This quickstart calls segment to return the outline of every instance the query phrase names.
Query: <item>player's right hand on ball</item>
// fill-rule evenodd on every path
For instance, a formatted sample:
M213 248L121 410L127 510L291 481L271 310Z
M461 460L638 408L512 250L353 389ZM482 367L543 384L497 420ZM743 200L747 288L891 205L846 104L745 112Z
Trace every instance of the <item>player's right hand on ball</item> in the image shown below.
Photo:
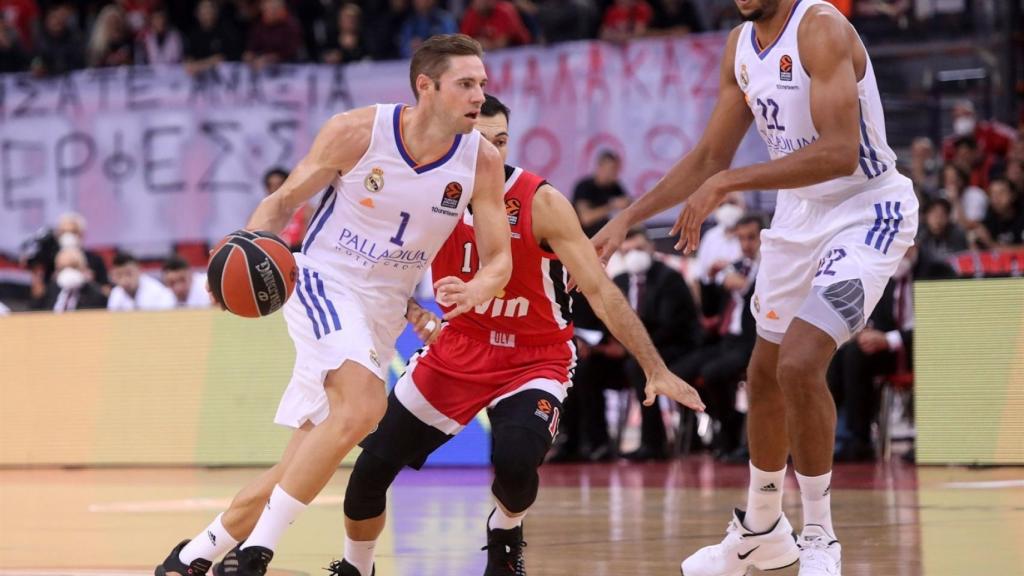
M478 285L474 281L466 282L459 278L452 276L448 276L434 283L435 300L443 306L453 308L444 314L444 320L450 320L466 312L488 300L492 295L482 293Z
M705 406L696 390L684 381L673 374L666 368L662 368L648 378L645 393L646 397L643 403L646 406L652 406L656 399L656 395L666 396L683 405L697 412L705 411Z

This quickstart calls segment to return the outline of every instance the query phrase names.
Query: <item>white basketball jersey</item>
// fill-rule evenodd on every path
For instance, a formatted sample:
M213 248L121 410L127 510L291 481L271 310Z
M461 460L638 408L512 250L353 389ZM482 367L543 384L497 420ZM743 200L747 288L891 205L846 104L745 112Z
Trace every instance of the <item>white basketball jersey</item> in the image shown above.
M403 143L401 121L404 105L377 105L370 146L351 171L336 178L323 194L319 207L312 217L297 260L299 265L319 272L381 311L405 310L406 302L468 205L474 188L480 134L476 131L456 136L451 147L444 156L426 164L416 164Z
M815 141L819 136L812 121L810 101L811 80L803 66L798 47L798 31L801 20L812 6L829 4L822 0L796 0L778 38L768 46L761 48L752 22L745 22L739 36L734 67L737 81L755 118L758 131L767 145L771 159L781 158ZM786 191L805 199L838 203L872 186L871 181L885 174L895 174L895 155L887 143L882 106L871 61L868 56L864 77L858 82L860 142L859 151L859 167L852 175L805 187Z

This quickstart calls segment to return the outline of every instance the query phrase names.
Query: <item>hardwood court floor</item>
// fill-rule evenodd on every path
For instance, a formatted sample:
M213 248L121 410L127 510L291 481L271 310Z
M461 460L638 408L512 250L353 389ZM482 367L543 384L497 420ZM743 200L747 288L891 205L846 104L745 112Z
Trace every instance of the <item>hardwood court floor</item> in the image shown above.
M249 469L52 469L44 470L0 470L0 576L105 574L124 576L147 575L179 539L192 536L228 503L235 490L256 472ZM527 557L530 576L675 576L683 556L722 537L732 507L744 501L747 472L744 466L722 466L700 456L667 464L549 465L544 468L541 495L526 523ZM837 467L833 487L834 516L843 542L845 576L959 576L1024 574L1024 468L969 470L961 468L921 468L895 463L889 466L859 465ZM390 495L388 527L378 546L378 576L479 576L483 566L484 520L491 509L487 469L444 469L402 473ZM316 574L343 550L342 498L347 471L342 469L321 497L303 514L283 540L274 564L277 574ZM798 493L792 476L787 484L786 509L797 530L801 524ZM794 576L796 567L771 574Z

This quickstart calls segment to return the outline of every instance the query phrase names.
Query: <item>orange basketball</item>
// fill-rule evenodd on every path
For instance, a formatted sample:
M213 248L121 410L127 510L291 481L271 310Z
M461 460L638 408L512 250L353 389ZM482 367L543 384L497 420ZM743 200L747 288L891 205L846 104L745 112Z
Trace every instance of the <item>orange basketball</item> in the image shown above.
M214 248L208 267L208 280L213 297L231 312L242 317L255 318L271 314L282 307L294 290L297 274L297 266L290 249L282 240L270 232L238 230L228 235Z

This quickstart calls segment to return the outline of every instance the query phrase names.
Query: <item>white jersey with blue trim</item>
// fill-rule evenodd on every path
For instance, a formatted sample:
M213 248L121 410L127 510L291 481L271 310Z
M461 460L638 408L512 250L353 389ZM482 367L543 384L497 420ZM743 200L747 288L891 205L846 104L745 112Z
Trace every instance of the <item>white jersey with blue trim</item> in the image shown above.
M798 31L801 20L810 8L817 5L831 6L823 0L796 0L778 37L766 47L761 48L752 22L745 23L740 32L735 56L734 71L738 83L755 118L757 129L767 146L772 159L781 158L815 141L819 136L812 120L810 98L811 80L803 66L798 47ZM870 57L866 54L865 76L857 83L860 112L859 163L857 170L851 175L809 186L784 191L805 199L836 204L880 183L879 177L896 173L894 152L887 144L883 111Z
M339 175L324 192L296 258L300 267L317 272L381 313L395 310L404 315L406 302L468 205L474 188L480 134L476 131L456 136L448 153L433 162L418 165L406 149L402 135L401 120L405 105L377 104L369 148L350 172Z

